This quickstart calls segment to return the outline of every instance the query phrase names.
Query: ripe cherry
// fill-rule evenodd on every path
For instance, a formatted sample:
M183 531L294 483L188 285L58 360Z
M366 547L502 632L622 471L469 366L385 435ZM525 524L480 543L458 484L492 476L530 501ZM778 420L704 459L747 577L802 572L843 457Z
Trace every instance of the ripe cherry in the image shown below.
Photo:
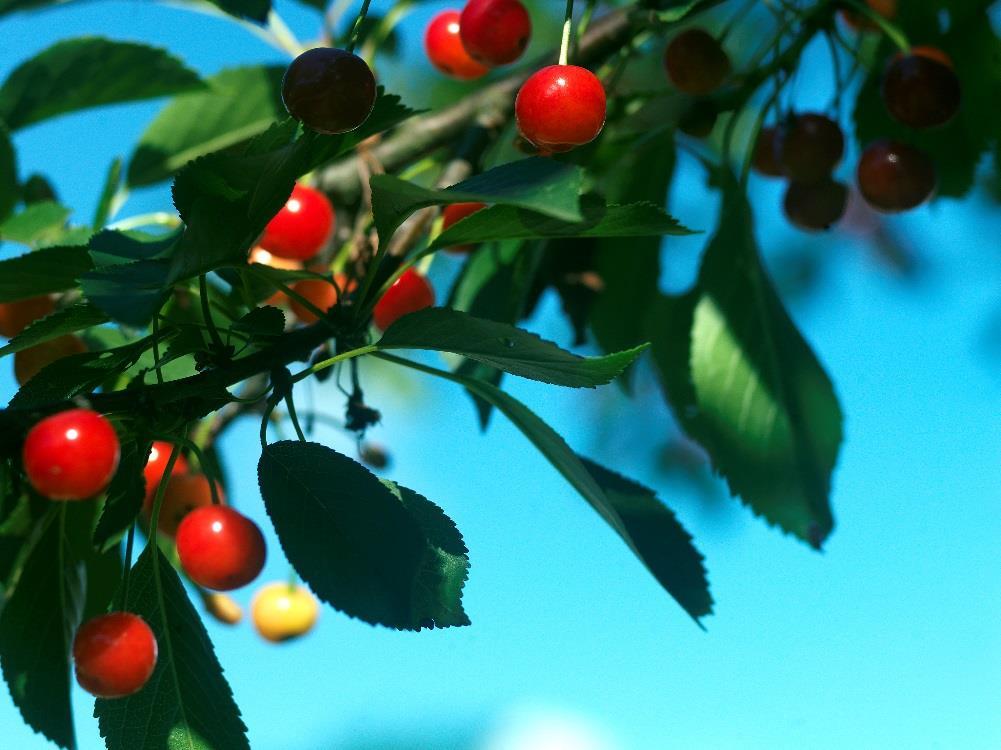
M12 302L0 303L0 335L11 338L20 333L30 324L54 311L55 307L53 300L47 296L38 296Z
M925 154L917 149L903 143L886 140L880 140L871 144L863 151L858 165L857 176L860 191L865 199L872 207L884 212L898 212L915 208L930 197L935 188L936 176L933 164Z
M335 277L336 286L326 279L306 279L296 282L291 289L310 302L321 311L326 312L336 305L338 301L338 288L345 293L351 291L354 287L346 276L339 275ZM315 322L320 318L300 301L291 296L289 305L299 321L305 324L310 324Z
M792 180L800 182L816 182L829 176L842 157L844 146L842 131L836 122L825 116L817 114L799 114L789 120L779 131L777 156L784 173Z
M463 46L460 36L460 12L456 10L445 10L436 15L426 29L425 38L425 50L429 60L442 73L460 80L470 80L478 78L486 74L489 68L473 59Z
M849 27L859 31L875 31L880 27L860 12L844 8L840 12L842 18ZM886 19L892 19L896 17L898 0L866 0L866 5L872 10Z
M521 56L527 46L531 33L531 20L527 10L519 0L469 0L460 15L459 28L460 38L465 49L474 60L488 66L499 66L513 62Z
M314 626L319 614L319 606L314 596L304 587L283 582L276 582L265 585L257 592L252 601L251 610L254 625L259 634L268 641L281 642L299 637L309 632Z
M119 439L110 422L101 415L88 409L77 408L65 411L46 418L34 425L28 433L23 446L23 466L29 482L39 494L53 500L83 500L98 494L107 486L116 471L120 455Z
M157 641L148 624L139 616L126 612L113 612L89 620L78 629L73 644L73 658L75 663L77 680L86 691L100 698L119 698L138 692L147 682L155 669L158 652Z
M784 200L784 209L787 217L795 226L808 231L818 231L827 230L842 217L846 209L848 198L847 188L841 183L829 178L825 178L815 183L806 183L790 182Z
M486 203L476 202L465 202L461 203L456 203L445 206L442 213L442 232L446 231L457 222L486 207ZM449 247L448 251L461 254L470 252L475 248L475 244L466 244Z
M551 65L538 70L523 84L516 98L516 117L519 129L523 136L544 152L562 152L592 141L600 132L604 124L606 111L605 91L599 79L587 69L572 65Z
M301 261L310 259L321 249L332 233L335 223L335 213L324 193L307 186L297 183L285 205L268 223L259 242L260 247L277 257Z
M756 140L752 156L752 165L759 174L771 177L781 177L784 173L783 169L777 158L779 131L778 126L769 126L761 129Z
M376 326L384 331L394 322L405 315L434 305L435 299L434 290L424 276L411 268L404 272L386 291L374 307L373 318Z
M262 570L266 556L265 540L258 526L250 519L229 507L218 505L196 508L183 519L176 533L177 552L183 569L194 582L206 588L221 591L236 589L252 581Z
M186 516L196 509L212 505L213 500L210 480L203 474L178 473L175 471L168 479L157 523L158 530L166 536L175 537L180 524ZM147 495L143 508L146 519L150 521L155 499L156 486L153 487L153 493L149 495L149 485L147 485ZM216 490L221 502L225 503L225 496L221 487L217 482Z
M360 57L344 50L323 47L308 50L299 55L287 68L282 82L282 99L291 116L301 121L306 127L324 134L337 134L353 130L366 121L374 106L376 95L375 78L368 66Z
M68 334L35 345L16 352L14 356L14 366L15 378L20 385L24 385L42 370L52 363L69 356L86 352L86 346L80 338L74 335Z
M145 503L150 506L166 469L173 447L170 443L163 441L155 441L152 445L144 471L144 476L146 488ZM189 468L187 459L180 453L176 459L170 476L186 474Z
M889 112L896 120L912 128L921 129L943 125L954 117L959 110L961 98L960 83L948 56L936 48L926 47L913 47L910 55L898 54L888 66L882 82L882 95Z
M691 28L674 37L667 47L664 60L666 69L671 82L681 91L693 95L705 95L717 90L730 73L731 65L729 58L718 41L703 29Z

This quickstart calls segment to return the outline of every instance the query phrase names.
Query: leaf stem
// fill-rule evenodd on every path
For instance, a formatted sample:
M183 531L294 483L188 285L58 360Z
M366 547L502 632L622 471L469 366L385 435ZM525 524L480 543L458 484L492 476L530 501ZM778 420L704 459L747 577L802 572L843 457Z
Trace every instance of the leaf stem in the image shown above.
M363 0L359 13L353 25L347 49L348 52L353 52L355 48L363 25L367 15L371 0Z
M559 65L568 65L570 44L572 33L572 21L574 0L567 0L566 4L565 19L563 27L560 51L559 56Z
M181 222L180 218L175 214L167 212L153 212L125 218L107 225L107 229L122 231L130 230L146 226L163 226L173 228L180 226Z
M371 344L341 353L335 356L317 363L297 373L292 377L291 382L294 383L299 382L313 374L333 366L340 362L348 360L378 351L378 346L375 344Z

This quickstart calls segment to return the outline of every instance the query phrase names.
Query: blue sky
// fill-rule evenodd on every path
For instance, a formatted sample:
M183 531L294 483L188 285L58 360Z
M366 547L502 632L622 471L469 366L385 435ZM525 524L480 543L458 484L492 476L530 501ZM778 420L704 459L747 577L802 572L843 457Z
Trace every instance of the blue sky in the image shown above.
M987 196L938 203L887 223L924 259L925 272L909 284L876 266L861 235L841 232L817 241L792 231L777 212L782 187L756 179L751 181L759 233L770 250L806 245L827 260L818 293L791 306L793 315L835 382L846 416L846 439L834 479L833 501L838 527L821 555L759 523L735 500L707 502L686 484L657 472L653 460L671 422L647 367L638 374L644 416L629 428L619 416L632 408L618 390L571 391L510 379L507 385L582 452L656 487L693 533L707 560L717 610L702 633L662 591L609 530L515 430L500 418L481 436L465 396L453 386L365 364L368 394L385 416L371 438L391 447L392 475L436 501L455 519L471 551L472 570L465 596L473 627L415 634L378 630L325 608L314 635L277 648L259 640L250 627L207 625L249 727L254 750L321 750L361 745L388 750L394 737L421 749L552 750L947 748L987 750L1001 745L1001 576L996 541L1001 535L1001 364L981 348L983 328L999 301L1001 212ZM97 2L0 20L0 75L57 40L83 33L166 45L199 71L283 58L231 23L149 3ZM83 113L30 128L17 136L22 173L45 170L82 221L90 215L108 162L129 149L160 102ZM262 581L284 578L288 570L264 515L251 466L258 450L255 424L243 423L226 436L222 448L230 466L233 500L267 529L271 556ZM717 205L693 161L684 159L669 209L690 227L712 229ZM682 288L691 279L705 236L667 240L665 288ZM5 747L30 750L49 746L24 726L8 697L0 691L0 732ZM803 107L824 105L827 95L822 54L813 50L796 92ZM528 327L565 343L569 333L549 297ZM102 748L85 693L75 695L81 748ZM170 208L165 187L133 195L121 216ZM314 28L311 12L280 1L278 10L303 37ZM404 26L407 58L415 60L426 11ZM341 435L318 428L317 438L347 453L352 447ZM422 105L416 67L407 73L408 103ZM323 389L316 402L335 414L342 408L337 394ZM0 364L0 395L14 391L9 361ZM445 258L434 271L440 282L457 260ZM251 590L236 594L247 605Z

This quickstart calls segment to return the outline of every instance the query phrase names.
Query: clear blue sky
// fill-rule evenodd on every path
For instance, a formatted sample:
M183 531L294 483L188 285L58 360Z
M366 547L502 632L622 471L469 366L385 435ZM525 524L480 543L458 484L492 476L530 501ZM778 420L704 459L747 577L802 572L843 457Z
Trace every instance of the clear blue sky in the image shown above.
M473 627L415 634L378 630L325 609L313 636L278 648L260 641L247 624L237 629L207 625L247 723L254 750L319 750L356 746L389 749L394 737L422 750L573 750L934 748L984 750L1001 747L1001 512L1001 362L981 348L983 328L1001 299L1001 211L986 195L960 203L944 201L888 223L925 259L925 273L909 284L880 269L857 233L812 241L788 228L777 212L780 186L752 180L760 234L774 251L807 245L827 260L819 291L791 311L834 380L846 414L846 440L834 481L833 501L838 525L822 556L766 527L732 500L707 504L687 485L657 473L653 458L670 422L647 368L639 374L644 414L630 429L621 418L599 427L599 421L631 408L614 387L596 392L561 390L510 379L509 387L565 435L575 448L651 484L677 510L707 557L716 609L702 633L659 588L609 530L511 426L500 419L481 437L464 395L450 385L368 369L369 394L385 416L371 437L392 447L392 475L439 503L457 522L471 550L472 570L465 600ZM95 2L0 21L0 76L56 40L84 33L161 43L206 74L234 64L282 60L279 54L227 22L149 3ZM80 220L90 216L108 161L129 149L160 102L83 113L34 127L17 135L22 174L38 169L49 174ZM255 482L256 425L244 423L223 442L237 504L268 529ZM716 203L694 164L684 161L670 209L688 226L711 229ZM667 241L665 287L680 288L690 279L705 237ZM0 735L4 748L31 750L48 745L24 727L8 697L0 690ZM827 97L819 55L798 84L803 106L821 106ZM81 748L102 748L87 695L75 694ZM564 342L568 333L549 297L529 327ZM134 195L121 216L170 207L165 186ZM314 28L311 12L281 1L278 9L304 38ZM407 58L415 60L426 11L405 26ZM287 569L269 530L270 558L263 580L284 578ZM14 391L9 359L0 365L0 395ZM322 390L317 403L338 414L340 398ZM319 439L349 452L343 437L319 431ZM421 105L420 91L408 86L408 103ZM436 271L439 280L449 272L447 258ZM777 272L783 256L769 252Z

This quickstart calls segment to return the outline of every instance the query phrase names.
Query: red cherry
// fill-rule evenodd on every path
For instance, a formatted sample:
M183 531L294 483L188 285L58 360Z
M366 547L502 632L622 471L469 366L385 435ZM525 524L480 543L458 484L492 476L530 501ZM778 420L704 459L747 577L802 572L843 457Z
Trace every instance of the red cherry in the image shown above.
M175 471L168 479L160 512L158 517L157 528L163 534L170 537L175 537L179 526L183 519L196 508L209 506L214 502L210 481L204 474L179 473ZM145 499L143 510L146 519L150 520L155 499L155 486L154 492ZM216 482L216 490L221 503L225 503L225 497L222 487Z
M168 464L174 446L164 441L154 441L144 471L146 490L145 503L150 506ZM170 476L186 474L189 468L187 460L184 456L179 454L176 459Z
M784 209L787 217L795 226L808 231L818 231L827 230L843 216L847 206L848 192L845 185L829 178L813 183L804 183L790 182L784 200Z
M898 54L890 63L884 76L882 87L882 96L889 112L896 120L912 128L921 129L944 125L959 112L961 97L960 82L953 69L951 59L940 50L930 47L914 47L909 55Z
M87 409L71 409L46 418L37 423L28 433L23 446L23 466L29 482L38 493L52 500L82 500L95 496L105 488L117 469L120 453L119 440L113 427L102 415Z
M338 300L338 287L343 292L348 292L354 289L354 284L345 276L339 275L335 276L336 287L327 280L315 279L306 279L296 282L291 288L296 292L308 300L316 307L325 312L335 306ZM314 323L319 319L315 313L295 298L290 298L290 307L300 322L307 324Z
M322 192L300 184L296 184L287 202L267 225L259 243L260 247L277 257L295 260L306 260L316 255L330 236L335 224L335 216L332 206Z
M778 147L777 156L785 174L793 180L806 183L815 182L829 176L842 157L844 146L842 131L836 122L825 116L817 114L801 114L795 116L781 128L777 143Z
M218 505L196 508L184 518L177 531L176 540L178 555L183 569L194 582L206 588L221 591L236 589L252 581L262 570L266 556L265 540L258 526L250 519L229 507Z
M681 33L672 39L665 52L664 62L670 80L680 91L693 95L705 95L717 90L731 71L731 64L728 56L718 41L711 35L702 29L692 28Z
M434 305L435 299L434 291L430 284L424 276L412 269L408 269L396 280L377 302L373 311L375 326L384 331L394 322L405 315Z
M599 134L604 124L606 109L605 91L599 79L587 69L572 65L551 65L537 71L521 86L516 99L516 118L521 134L541 150L549 152L562 152L591 141Z
M435 16L426 29L425 38L425 48L428 58L437 69L446 75L462 80L472 80L485 75L489 69L472 58L463 46L460 36L460 13L456 10L445 10Z
M350 52L333 48L322 47L308 50L296 57L286 70L282 84L282 99L291 116L301 121L306 127L324 134L337 134L354 130L366 120L373 109L377 93L375 79L368 65L359 57Z
M780 177L784 174L783 169L777 158L779 130L778 126L770 126L761 129L756 140L752 156L752 164L756 171L764 176L775 177Z
M444 207L442 215L442 232L446 231L457 222L486 207L486 203L476 202L465 202L461 203L450 204ZM475 244L466 244L449 247L448 251L461 254L470 252L475 248Z
M469 0L460 15L460 38L465 49L474 60L489 66L499 66L513 62L521 56L527 46L531 33L531 20L527 10L519 0Z
M50 314L55 308L53 300L47 296L38 296L12 302L0 303L0 335L11 339L36 320Z
M139 616L126 612L114 612L90 619L78 629L73 644L73 657L76 668L77 681L86 691L100 698L118 698L130 695L140 690L150 678L156 665L158 652L157 641L148 624Z
M858 165L857 174L859 189L867 203L878 210L885 212L898 212L915 208L929 198L934 190L936 182L935 168L929 158L921 151L903 143L886 140L880 140L871 144L863 151Z

